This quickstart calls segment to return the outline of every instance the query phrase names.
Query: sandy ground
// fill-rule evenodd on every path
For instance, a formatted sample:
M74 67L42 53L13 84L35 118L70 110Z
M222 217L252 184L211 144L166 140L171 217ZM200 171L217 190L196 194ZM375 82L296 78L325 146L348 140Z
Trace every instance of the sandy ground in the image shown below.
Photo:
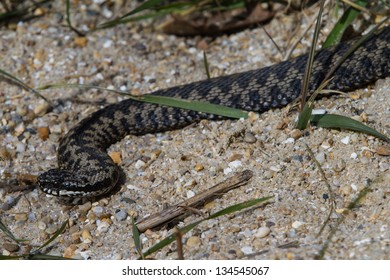
M42 99L10 83L0 80L0 138L1 148L0 175L2 186L0 190L1 220L18 238L29 239L32 246L40 245L48 239L65 220L69 219L71 225L42 253L84 259L138 259L131 232L131 216L140 219L188 198L245 169L253 170L254 175L249 183L222 196L201 209L206 215L240 202L272 195L273 200L251 209L204 222L183 237L185 259L313 259L323 247L332 229L337 228L323 257L327 259L390 259L390 160L382 152L389 148L383 141L354 132L312 128L300 133L294 129L297 112L290 107L265 113L247 120L212 122L205 121L178 131L139 137L129 136L109 149L111 153L119 153L127 180L115 195L77 206L65 205L35 188L22 192L9 192L8 185L13 185L22 174L35 175L56 166L56 150L58 139L80 120L105 104L118 101L124 98L108 92L93 90L59 89L42 91L43 95L57 105L49 112ZM1 68L34 87L61 82L90 84L142 93L206 78L202 51L197 47L202 38L186 38L163 34L153 30L148 22L125 25L93 33L87 36L87 42L80 39L63 24L63 7L55 6L42 17L7 28L0 28ZM205 41L212 76L234 73L277 63L283 58L260 27ZM390 131L390 78L343 97L324 98L315 107L363 120L369 125L388 135ZM313 16L312 11L307 11L308 17L280 14L265 27L284 52L292 44L285 41L295 28L302 25L299 35ZM323 169L335 199L335 210L321 235L317 236L330 211L330 193L305 145L310 147ZM140 238L145 249L172 233L171 227L143 233ZM29 246L17 246L1 232L0 254L15 255L28 251ZM151 256L158 259L177 259L175 243ZM91 22L95 18L85 9L74 15L76 27ZM358 206L349 212L345 210L366 186L370 190ZM306 52L310 42L305 38L294 54ZM177 225L183 226L199 219L198 215L191 215ZM41 134L47 127L51 132L45 141Z

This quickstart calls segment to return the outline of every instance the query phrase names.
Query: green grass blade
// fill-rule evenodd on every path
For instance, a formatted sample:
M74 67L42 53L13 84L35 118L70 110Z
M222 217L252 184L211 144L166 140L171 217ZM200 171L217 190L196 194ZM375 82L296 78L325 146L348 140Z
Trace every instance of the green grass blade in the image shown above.
M30 253L32 255L34 255L35 252L37 252L43 248L47 246L52 242L64 231L66 226L67 226L68 222L68 220L66 220L61 226L53 235L50 239L48 239L45 243L35 250Z
M81 32L76 28L72 25L71 20L70 9L71 7L70 0L66 0L66 20L68 27L78 35L81 36L85 36L85 34Z
M312 41L309 54L302 82L301 93L300 91L301 112L305 106L308 93L309 84L315 53L316 48L321 26L321 21L325 0L321 0L320 7L320 9L317 16L316 24Z
M144 256L142 252L142 244L140 240L140 233L136 225L134 217L132 217L132 229L133 237L135 245L137 251L141 257L143 260L144 258Z
M11 74L7 72L4 70L0 69L0 75L2 75L4 76L13 82L19 85L30 92L34 93L35 94L44 100L48 103L50 104L52 103L43 96L36 90L32 88L22 81Z
M185 109L222 116L230 118L248 118L248 113L242 110L232 108L217 104L213 104L206 102L192 100L188 100L177 98L163 96L153 95L145 95L136 99L143 101L156 104L170 106Z
M328 128L334 128L345 129L360 132L374 136L390 143L390 138L363 124L362 123L348 117L343 116L334 114L319 114L317 115L312 115L311 123L319 127Z
M335 45L339 43L340 43L342 37L345 31L350 25L353 21L360 13L361 11L353 7L349 7L344 13L335 25L325 41L322 47L323 48L327 48ZM368 3L368 1L363 0L359 0L355 3L361 7L365 7Z
M1 220L0 221L0 230L4 232L4 234L5 234L10 238L16 242L18 243L20 242L24 242L29 240L25 239L20 239L16 238L10 230L5 226Z
M264 202L273 197L271 196L267 197L252 200L237 204L226 208L213 214L206 218L200 220L184 227L179 229L183 235L188 232L202 222L211 219L216 218L220 216L233 213L256 205L257 204ZM144 252L144 257L145 257L159 250L168 245L176 240L176 233L170 235L166 238L161 241Z
M145 2L133 10L126 14L113 20L108 21L98 25L97 29L100 29L112 27L132 20L130 17L142 11L154 8L159 4L164 2L166 0L150 0Z
M107 89L102 87L79 84L48 84L50 85L45 85L38 88L40 90L48 89L69 87L70 88L82 88L103 90L116 93L118 94L125 95L134 100L175 107L206 113L223 116L225 117L238 119L241 118L248 118L248 112L238 109L231 108L226 106L200 101L188 100L177 98L155 95L149 94L141 96L133 96L126 92L114 90Z

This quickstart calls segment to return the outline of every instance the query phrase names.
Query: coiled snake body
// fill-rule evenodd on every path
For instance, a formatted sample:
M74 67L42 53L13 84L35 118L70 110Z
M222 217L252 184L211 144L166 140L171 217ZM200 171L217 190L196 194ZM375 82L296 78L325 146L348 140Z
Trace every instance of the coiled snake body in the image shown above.
M89 197L96 196L109 192L116 184L120 174L117 166L106 153L106 149L112 144L118 141L128 134L139 135L165 131L180 128L202 119L220 119L221 117L194 111L140 102L128 99L108 106L92 114L73 128L61 139L58 150L58 169L52 169L40 175L37 182L44 192L57 196L76 197ZM192 100L199 100L260 113L273 108L284 106L296 99L300 92L302 78L307 60L307 54L294 59L264 68L187 84L157 91L153 94ZM327 88L342 91L349 91L363 86L389 75L390 53L390 27L386 27L360 46L353 54L349 56L337 70ZM352 44L347 42L332 48L320 51L316 54L309 88L311 92L317 88L329 70L348 49Z

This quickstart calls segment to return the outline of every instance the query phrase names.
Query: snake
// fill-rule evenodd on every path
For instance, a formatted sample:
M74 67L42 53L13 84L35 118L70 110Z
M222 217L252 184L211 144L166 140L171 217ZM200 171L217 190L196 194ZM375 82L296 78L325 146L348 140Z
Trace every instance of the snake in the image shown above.
M55 196L75 198L85 197L90 198L106 195L119 183L120 169L107 153L107 149L127 135L142 135L179 129L204 119L219 120L225 118L214 114L144 102L132 99L125 100L108 105L85 118L72 128L60 139L57 151L58 168L48 170L38 176L38 185L43 192ZM234 74L212 78L158 90L151 93L155 95L207 102L261 114L270 109L282 107L296 100L300 93L308 55L304 55L266 67ZM383 27L361 44L338 66L326 89L348 92L372 83L379 79L389 76L390 67L390 27ZM343 42L333 47L320 50L315 54L309 84L309 92L313 92L325 78L327 73L349 50L356 42L356 40Z

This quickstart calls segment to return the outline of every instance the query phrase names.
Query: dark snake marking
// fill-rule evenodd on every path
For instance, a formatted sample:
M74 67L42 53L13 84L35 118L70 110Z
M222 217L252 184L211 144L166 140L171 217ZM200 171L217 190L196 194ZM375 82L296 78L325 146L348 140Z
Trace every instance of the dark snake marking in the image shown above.
M202 119L219 120L222 118L211 114L129 100L110 105L100 110L83 120L66 134L60 142L58 150L58 161L59 169L52 169L40 175L38 181L40 188L45 192L56 196L77 197L88 197L97 196L108 192L116 185L119 175L119 169L106 153L106 149L112 144L120 140L127 134L140 135L159 132L181 128ZM295 59L264 68L212 79L200 81L157 91L153 94L193 100L200 100L254 112L261 113L272 108L282 107L296 99L300 92L301 82L307 59L307 54ZM327 88L342 91L350 91L385 77L389 75L390 47L390 26L383 29L362 45L338 68ZM313 67L310 89L311 93L324 78L327 72L351 46L351 41L332 48L323 50L317 53Z

